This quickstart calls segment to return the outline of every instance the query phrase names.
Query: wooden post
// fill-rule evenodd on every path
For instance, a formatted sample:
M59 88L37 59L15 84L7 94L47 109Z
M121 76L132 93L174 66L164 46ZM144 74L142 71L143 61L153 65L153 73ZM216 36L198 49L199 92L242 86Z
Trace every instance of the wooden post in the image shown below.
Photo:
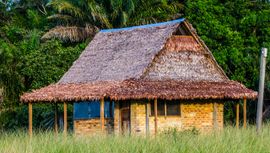
M63 133L64 131L64 136L68 135L67 134L67 104L68 103L64 102L64 129Z
M121 128L120 123L121 125L120 118L120 106L119 101L114 101L114 133L116 134L120 134L120 130Z
M149 114L148 103L149 102L145 103L146 117L146 130L145 128L146 132L145 132L147 136L148 134L149 136Z
M33 117L32 112L32 103L28 103L28 113L29 117L28 115L29 121L29 136L32 137L32 115Z
M101 98L100 101L100 117L101 129L103 133L104 131L104 98Z
M247 115L246 108L247 106L246 97L244 97L243 102L243 127L246 128L247 120Z
M55 133L57 136L58 132L58 106L56 102L55 106L55 110L54 123L54 127Z
M164 103L164 107L165 119L167 118L167 102L165 101Z
M217 116L218 111L217 110L217 104L215 101L213 104L213 121L214 129L215 131L218 127Z
M239 101L236 105L236 128L239 128Z
M264 97L264 91L265 85L264 87L265 81L265 74L266 64L267 52L267 48L262 48L261 51L260 68L260 78L259 85L258 102L257 107L256 124L256 130L258 134L261 132L262 120L263 105L264 99L263 101Z
M157 133L157 127L158 129L157 125L158 127L157 122L157 98L155 98L154 101L154 109L155 123L155 136Z

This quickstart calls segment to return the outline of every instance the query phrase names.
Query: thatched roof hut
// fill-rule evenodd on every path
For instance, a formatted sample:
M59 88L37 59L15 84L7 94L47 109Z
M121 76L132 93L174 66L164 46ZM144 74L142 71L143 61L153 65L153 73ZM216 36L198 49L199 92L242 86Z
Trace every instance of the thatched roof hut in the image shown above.
M217 63L208 48L198 36L194 28L184 19L180 19L163 23L109 30L101 30L95 37L58 83L36 90L30 93L26 93L20 98L24 102L34 102L43 101L43 102L92 100L106 97L113 99L153 98L172 99L240 99L244 97L249 98L256 98L256 92L248 89L243 85L234 81L230 81L224 72Z
M223 128L223 103L227 100L233 100L244 99L244 111L245 113L246 99L256 99L257 92L250 90L240 83L229 80L225 73L218 64L210 51L197 34L194 28L184 19L180 19L172 21L161 23L118 29L101 30L94 38L58 83L21 95L21 101L29 104L29 127L31 127L32 103L42 102L53 103L64 102L64 120L67 121L66 106L68 102L74 103L74 125L75 133L95 133L99 129L110 129L116 132L129 130L135 133L146 133L150 131L157 133L157 127L167 128L173 126L182 129L186 129L194 127L199 129L208 130L214 127ZM239 121L239 104L237 104L238 119ZM157 119L162 120L159 126ZM67 131L67 122L64 129ZM245 124L246 115L244 115L244 122ZM111 100L106 103L104 100ZM96 119L100 116L100 120Z

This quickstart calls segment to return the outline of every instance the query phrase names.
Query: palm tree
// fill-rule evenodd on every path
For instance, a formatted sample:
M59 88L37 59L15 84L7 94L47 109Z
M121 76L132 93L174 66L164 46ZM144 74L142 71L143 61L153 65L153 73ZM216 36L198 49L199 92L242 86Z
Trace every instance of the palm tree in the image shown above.
M182 15L183 10L184 6L179 0L138 0L137 4L136 5L135 12L130 19L128 23L129 26L136 25L146 24L153 23L175 19L181 17Z
M161 21L173 19L177 18L181 16L180 12L181 12L183 8L183 4L178 1L180 0L124 0L101 0L102 4L109 15L109 19L113 26L114 27L121 27L138 25L158 22Z
M42 39L58 38L65 41L77 42L82 41L92 36L96 33L99 28L103 28L122 27L150 23L172 19L179 17L182 14L179 14L183 7L181 3L176 0L110 0L77 0L79 1L71 0L53 0L46 6L49 6L56 10L56 13L48 17L48 19L55 21L57 26L51 29L43 35Z
M77 0L79 1L71 0L53 0L47 4L48 7L52 7L56 13L48 17L48 19L53 21L57 26L51 29L46 33L42 37L42 39L58 38L65 41L78 42L84 40L89 37L94 35L97 30L96 26L101 27L106 27L110 28L112 27L109 21L106 13L103 7L93 0Z

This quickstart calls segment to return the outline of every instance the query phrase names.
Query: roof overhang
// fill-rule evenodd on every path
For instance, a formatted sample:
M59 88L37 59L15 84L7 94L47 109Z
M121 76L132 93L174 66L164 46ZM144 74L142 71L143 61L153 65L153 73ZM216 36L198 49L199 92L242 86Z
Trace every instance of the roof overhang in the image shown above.
M43 88L36 90L30 93L26 93L21 96L21 101L26 103L33 102L73 102L86 101L97 100L101 98L108 98L112 100L146 99L153 99L157 98L159 99L174 100L179 99L184 100L207 99L221 99L219 100L228 99L235 100L244 98L251 99L255 99L257 96L257 92L254 91L247 88L243 85L235 81L218 82L200 81L187 81L165 80L140 80L130 79L123 81L106 81L90 83L74 84L53 84Z

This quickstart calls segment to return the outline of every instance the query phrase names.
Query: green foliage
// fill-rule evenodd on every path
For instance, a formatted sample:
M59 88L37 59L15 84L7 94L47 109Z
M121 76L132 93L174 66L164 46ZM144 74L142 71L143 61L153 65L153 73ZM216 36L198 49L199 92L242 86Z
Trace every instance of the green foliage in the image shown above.
M28 112L27 105L23 105L25 106L18 107L14 107L14 109L5 110L3 109L0 113L0 130L8 130L12 131L21 128L26 128L28 124Z
M66 26L67 30L64 30L63 31L63 27L55 32L55 28L50 30L46 35L50 34L53 37L61 39L65 38L67 31L71 26L84 27L88 25L95 26L102 29L103 28L121 27L151 23L167 20L174 19L182 15L179 13L183 6L179 1L174 0L170 1L164 0L103 0L81 0L77 1L67 0L53 0L47 5L54 9L55 13L47 18L55 22L57 19L56 25ZM71 38L70 39L71 42L77 42L85 39L81 39L75 40ZM62 33L61 37L59 37L59 33Z
M92 25L96 25L98 26L111 28L112 27L107 16L106 12L102 6L94 0L89 0L85 1L81 0L77 1L67 0L53 0L46 5L50 7L51 7L55 10L55 14L54 15L49 17L51 19L55 19L60 20L64 19L67 23L69 25L84 26L88 24ZM66 20L67 18L68 16L70 20ZM61 17L65 16L65 18ZM61 22L64 23L66 22Z
M47 22L46 15L44 15L46 9L41 6L45 4L40 1L24 1L13 2L8 11L6 6L0 9L5 13L4 22L0 22L0 83L0 87L4 89L4 100L0 105L0 129L8 129L12 130L18 128L27 127L27 107L19 103L19 96L24 92L28 91L48 85L48 84L57 82L60 78L76 59L85 47L86 43L74 44L67 44L56 40L52 40L41 43L40 39L44 29L48 26L50 26ZM45 126L39 125L44 122L48 122L42 125L48 125L49 121L52 117L52 111L51 106L40 106L33 109L38 111L34 115L34 126L41 128Z
M94 26L101 28L121 27L145 24L169 20L178 18L184 13L185 17L189 19L201 37L206 43L213 53L216 59L228 76L232 79L243 83L250 88L257 90L259 75L259 50L262 46L270 48L270 5L269 1L260 1L238 0L234 1L224 0L198 0L194 1L190 0L185 1L169 0L75 0L21 0L17 1L9 0L0 0L0 88L4 88L4 102L0 104L0 122L1 128L23 127L27 125L25 118L27 108L19 103L19 95L26 91L39 88L58 81L63 74L71 65L85 47L92 35L96 31ZM56 26L63 26L51 32L56 33L75 32L79 30L85 30L85 35L89 36L87 42L78 43L64 42L52 39L48 41L41 41L41 36L50 29ZM51 105L45 108L41 107L45 113L41 115L34 114L35 122L42 122L52 114ZM226 103L225 110L225 119L233 122L234 116L234 112L233 103ZM265 96L269 100L270 86L270 66L268 64L266 78L266 89ZM248 103L249 108L248 111L249 118L254 118L255 110L255 103ZM75 39L80 41L86 38L81 36L83 39ZM20 121L19 116L24 116ZM268 63L270 59L268 55Z
M173 0L169 1L165 0L140 0L138 1L137 1L134 13L132 14L130 19L128 23L128 25L137 25L153 23L175 19L181 17L183 12L184 6L179 0Z
M78 56L85 46L84 44L80 44L76 45L66 46L60 42L55 40L47 41L43 43L40 42L40 37L41 33L38 29L30 30L26 30L21 28L9 26L10 27L4 27L7 38L13 42L6 42L2 40L0 51L1 57L0 78L1 76L0 84L4 86L6 95L4 104L18 103L18 96L24 91L31 89L39 88L54 82L58 81L65 71L70 67L72 63Z
M255 90L258 90L259 70L260 47L270 47L270 43L269 39L270 35L270 3L257 1L241 0L232 1L224 0L226 1L216 0L200 0L194 1L190 0L186 2L185 14L196 29L198 33L213 53L216 59L226 73L231 79L236 80ZM267 66L266 74L266 98L269 98L270 89L269 66ZM249 108L249 113L256 113L252 110L256 105L252 104ZM230 119L233 115L233 112L228 112L225 116ZM234 109L228 104L228 110L232 111ZM270 60L268 55L268 64ZM230 113L232 116L226 116ZM256 114L252 114L253 118Z
M65 72L77 58L78 56L84 48L80 47L80 45L76 45L75 47L64 47L60 42L53 40L40 44L38 47L40 48L34 48L34 50L30 50L29 47L32 47L27 42L23 42L23 47L21 51L28 52L22 59L23 63L21 69L21 73L24 77L24 82L28 89L39 88L54 82L58 81Z
M3 109L0 113L0 131L15 131L19 129L20 129L26 130L28 126L28 109L27 105L22 104L18 107L16 107L9 109ZM33 125L34 129L39 129L40 131L47 130L52 130L54 126L54 121L55 110L54 112L55 107L54 104L49 105L45 104L41 104L37 105L33 105ZM63 109L62 105L58 105L58 120L59 130L63 129ZM68 120L68 128L72 130L73 126L72 127L73 123L72 117L73 109L71 105L69 105L68 110L68 115L69 113Z
M187 17L195 27L202 38L206 43L213 53L218 62L222 67L230 78L234 80L237 80L254 89L257 89L256 84L258 77L258 67L259 63L260 47L269 46L269 42L267 39L270 35L269 31L270 27L269 19L270 13L270 3L262 4L260 2L240 1L225 1L211 0L207 1L201 0L196 1L187 1L186 6L185 13Z

